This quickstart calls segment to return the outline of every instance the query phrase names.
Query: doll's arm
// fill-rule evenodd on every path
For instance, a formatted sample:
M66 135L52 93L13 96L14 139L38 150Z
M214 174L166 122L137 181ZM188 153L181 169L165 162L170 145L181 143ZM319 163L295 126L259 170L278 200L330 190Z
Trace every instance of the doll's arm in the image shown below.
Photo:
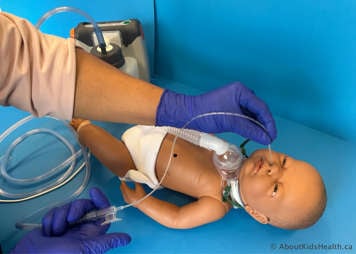
M134 206L147 215L159 223L170 228L183 229L193 228L221 219L227 212L223 204L218 200L214 198L206 196L200 198L196 201L180 207L174 204L160 200L152 196L150 196L145 199ZM141 184L135 183L135 189L130 189L124 181L120 187L125 200L127 203L131 203L141 198L146 194Z

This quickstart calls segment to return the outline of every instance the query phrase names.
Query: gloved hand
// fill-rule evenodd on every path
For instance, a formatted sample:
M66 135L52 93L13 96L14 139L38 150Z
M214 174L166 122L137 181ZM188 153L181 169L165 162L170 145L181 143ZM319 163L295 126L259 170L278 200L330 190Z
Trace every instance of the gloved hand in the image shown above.
M156 125L161 126L170 125L168 126L182 127L189 121L200 114L212 112L228 112L240 114L258 121L263 127L246 118L229 115L214 115L198 118L185 127L209 133L234 132L244 137L266 145L271 143L276 137L276 129L274 120L266 104L260 99L249 89L240 83L236 82L208 93L196 96L189 96L172 92L168 90L164 91L157 109L156 118Z
M126 245L131 241L130 235L123 233L115 233L105 234L110 225L100 226L100 222L91 222L73 226L69 225L76 221L89 211L96 209L102 209L111 205L103 193L98 188L91 188L90 193L91 199L79 199L58 208L54 208L45 215L42 220L42 229L35 229L22 238L15 248L11 253L15 254L22 253L99 253L103 253L113 248Z

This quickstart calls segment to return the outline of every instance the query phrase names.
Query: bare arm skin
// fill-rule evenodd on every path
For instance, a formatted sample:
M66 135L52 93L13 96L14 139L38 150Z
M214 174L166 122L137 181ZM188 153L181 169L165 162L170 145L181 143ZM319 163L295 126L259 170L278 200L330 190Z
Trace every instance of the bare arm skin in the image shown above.
M108 64L77 48L76 52L77 62L76 90L74 106L74 117L78 117L88 119L104 121L132 123L145 124L155 124L156 109L159 103L160 98L163 92L163 89L141 80L132 77L124 73Z

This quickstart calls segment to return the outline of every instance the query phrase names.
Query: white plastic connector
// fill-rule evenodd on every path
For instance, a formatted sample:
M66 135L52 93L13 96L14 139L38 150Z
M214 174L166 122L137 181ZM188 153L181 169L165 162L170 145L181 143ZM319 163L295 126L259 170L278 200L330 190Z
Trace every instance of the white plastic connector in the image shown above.
M228 143L221 139L217 137L210 134L202 133L199 142L199 146L200 146L207 149L215 151L215 152L217 155L221 155L225 153L229 148L229 143Z
M167 126L168 127L164 127L167 131L169 133L187 141L191 143L199 146L206 149L210 150L215 151L216 154L221 155L225 153L229 148L229 143L223 140L216 136L202 132L190 129L181 129L173 127Z
M115 48L110 44L106 44L106 51L109 52L113 50ZM102 51L99 45L98 47L97 45L96 50L100 53L102 53Z

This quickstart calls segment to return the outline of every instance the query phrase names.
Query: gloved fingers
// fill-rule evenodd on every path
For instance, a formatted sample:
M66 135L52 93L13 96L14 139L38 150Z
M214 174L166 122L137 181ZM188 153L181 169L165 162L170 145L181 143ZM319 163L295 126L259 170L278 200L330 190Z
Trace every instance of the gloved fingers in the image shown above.
M69 223L74 223L87 213L90 211L95 209L96 207L91 200L87 199L79 199L75 200L70 203L70 206L66 220L67 219Z
M131 238L129 234L125 233L109 233L111 234L106 234L105 237L111 239L110 247L113 248L125 246L131 242Z
M103 192L99 189L94 187L90 189L90 196L92 201L96 207L96 208L100 209L109 207L110 206L110 202L109 201Z
M78 199L61 207L56 207L52 209L43 217L42 221L42 225L44 234L48 236L55 235L61 235L67 231L69 225L73 223L83 216L83 215L92 210L96 208L95 207L91 200L85 199Z
M256 142L257 141L259 140L259 136L263 135L263 140L266 140L262 143L260 142L258 143L265 144L269 144L273 142L273 141L276 137L276 128L275 123L272 117L269 118L265 116L271 115L269 112L264 114L264 113L260 111L260 114L256 115L247 110L243 109L242 108L242 112L245 117L246 115L246 120L251 123L253 127L252 128L251 132L252 134L254 130L255 131L257 136L254 138ZM246 127L246 131L249 132L248 127ZM258 133L263 131L264 135Z
M89 193L91 198L91 200L87 199L81 199L75 200L71 203L67 218L67 220L71 223L73 223L79 219L84 215L89 212L95 209L100 209L105 208L110 206L110 204L108 200L104 194L97 188L92 188Z
M265 121L264 124L265 128L267 131L269 140L268 143L269 144L273 142L273 140L275 140L277 136L277 131L276 127L275 122L272 117L269 121Z
M67 218L68 211L70 208L70 204L67 204L61 207L56 207L50 210L42 219L42 232L47 236L56 235L60 235L64 233L68 225Z
M50 211L46 213L44 217L42 219L42 231L44 235L49 236L51 235L52 222L53 216L53 209L50 210Z
M97 237L86 240L83 241L82 252L83 253L104 253L110 250L111 249L127 245L131 241L131 237L128 234L124 233L113 233L109 234L106 234L98 236Z
M246 115L252 118L258 122L262 125L266 134L269 138L268 144L272 142L276 137L277 133L275 123L271 113L268 107L262 100L255 96L251 90L246 90L240 95L240 104L242 112Z
M250 139L263 145L267 145L271 143L271 138L267 132L259 125L247 119L246 119L239 121L237 126L232 130L237 133L238 133L244 137Z
M83 240L101 235L105 234L105 232L109 229L110 225L111 224L102 225L100 224L104 221L101 220L96 221L83 223L82 223L76 226L72 227L72 232L78 237Z

